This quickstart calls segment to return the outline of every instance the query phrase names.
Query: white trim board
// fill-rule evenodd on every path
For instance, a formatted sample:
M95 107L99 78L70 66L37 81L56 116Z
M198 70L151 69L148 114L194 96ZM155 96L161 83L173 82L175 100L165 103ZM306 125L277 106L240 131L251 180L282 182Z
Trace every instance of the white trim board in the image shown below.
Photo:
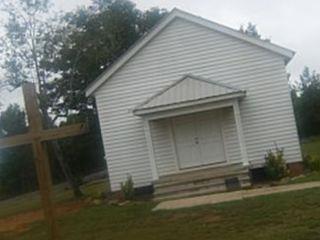
M146 119L143 120L144 127L144 131L147 144L148 151L149 155L150 167L151 167L152 179L154 181L158 180L159 178L156 164L155 159L154 149L152 139L150 127L150 122Z
M143 118L149 120L149 121L153 120L166 118L173 117L181 115L190 114L198 112L206 111L211 110L228 107L232 107L233 103L232 98L231 100L227 100L218 102L211 102L204 104L198 105L182 108L160 112L156 112L156 113L148 115L144 115Z
M188 107L194 107L200 105L207 104L205 103L218 102L227 101L227 100L245 97L246 93L244 92L235 92L237 93L233 93L220 96L207 98L194 101L183 102L181 103L169 105L147 109L135 110L133 111L134 115L139 116L148 115L160 112L163 112L171 110L175 110Z
M242 159L243 164L246 166L250 165L249 164L246 146L243 130L242 122L241 118L239 102L236 98L233 102L233 106L234 116L236 124L237 131L239 144L240 144L240 148Z
M137 53L175 19L180 18L200 25L208 28L236 38L247 42L265 49L278 54L283 57L286 63L287 63L291 60L295 53L295 52L286 48L277 45L270 42L259 39L252 37L233 29L214 22L189 13L183 11L175 8L165 17L147 34L139 40L128 50L113 64L107 69L94 81L86 88L85 92L87 97L91 95L104 83Z

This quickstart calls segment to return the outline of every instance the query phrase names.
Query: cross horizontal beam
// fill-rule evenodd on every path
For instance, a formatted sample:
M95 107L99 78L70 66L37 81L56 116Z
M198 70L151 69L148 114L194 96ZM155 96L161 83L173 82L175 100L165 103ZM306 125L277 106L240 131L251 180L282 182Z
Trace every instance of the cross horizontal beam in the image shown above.
M75 124L68 126L64 126L57 128L42 130L38 132L34 133L30 133L17 135L10 137L0 138L0 149L30 144L35 140L37 140L41 142L65 138L84 134L88 132L88 128L86 124L81 123L79 124Z
M28 133L27 134L23 134L17 135L10 137L0 138L0 149L1 149L18 146L21 145L31 144L32 142L32 134Z
M57 128L50 129L46 130L43 130L40 134L40 141L47 141L54 140L71 137L81 135L89 132L87 124L81 123L78 124L74 124L69 126L68 125Z

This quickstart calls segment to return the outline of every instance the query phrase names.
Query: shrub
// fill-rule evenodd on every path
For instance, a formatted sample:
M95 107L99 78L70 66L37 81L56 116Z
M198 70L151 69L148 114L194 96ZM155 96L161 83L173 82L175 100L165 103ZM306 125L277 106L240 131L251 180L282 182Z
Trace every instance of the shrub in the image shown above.
M265 169L266 175L269 179L274 180L279 180L287 176L288 176L289 172L284 157L283 149L276 147L275 150L276 151L268 150L266 155L265 156L266 165Z
M305 168L311 171L318 171L319 173L320 169L320 159L319 157L313 158L309 155L305 155L303 158L303 163Z
M127 200L132 200L134 197L134 183L131 176L129 175L128 174L127 180L123 183L121 183L121 191L126 201Z

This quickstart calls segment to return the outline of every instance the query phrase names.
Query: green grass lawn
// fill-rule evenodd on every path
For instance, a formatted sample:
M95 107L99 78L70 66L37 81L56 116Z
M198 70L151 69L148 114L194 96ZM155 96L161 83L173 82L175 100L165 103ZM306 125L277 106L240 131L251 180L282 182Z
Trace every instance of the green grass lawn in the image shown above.
M309 173L304 176L300 176L296 178L290 179L289 184L296 184L309 182L316 181L320 181L320 172L313 172Z
M139 202L120 207L104 204L97 206L86 207L77 212L58 217L61 230L62 240L87 240L130 239L134 240L147 239L155 240L198 239L214 239L225 240L257 239L266 240L289 239L293 240L302 239L320 239L320 188L264 196L211 206L206 206L181 210L152 212L155 203L149 202ZM40 202L38 193L30 193L16 198L0 202L0 219L15 214L40 208ZM21 233L0 233L0 240L46 240L46 228L43 222L37 222L32 224L27 232ZM314 157L320 156L320 136L303 143L302 148L303 152ZM105 181L87 185L81 187L86 195L98 197L101 192L107 190L107 185ZM54 188L55 202L67 202L73 199L71 191L60 185ZM320 181L320 173L315 172L301 178L294 179L289 183L299 183L311 181Z
M287 193L277 194L221 204L181 210L152 212L155 203L133 203L122 207L118 206L103 205L84 208L78 212L60 218L59 222L63 240L95 240L122 239L139 240L143 239L152 240L176 240L180 239L187 240L191 239L250 240L281 240L289 239L294 240L303 239L314 240L320 238L320 188L311 189ZM31 230L20 235L0 235L1 240L36 240L45 239L45 225L39 222L33 225Z
M301 146L303 154L307 154L314 158L319 157L320 159L320 136L316 136L318 137L313 137L304 141L305 142L301 144L303 145Z
M19 213L37 209L41 208L40 196L38 192L31 192L33 193L28 193L17 197L6 200L0 201L0 218L2 218ZM92 196L96 197L98 195L102 192L108 190L107 182L104 180L89 184L85 185L84 184L81 188L85 195ZM71 190L65 188L65 183L60 185L54 186L53 191L54 202L58 203L65 202L73 200L73 194Z
M301 147L303 155L310 155L313 159L320 158L320 136L316 136L306 140L302 143ZM308 182L313 181L320 181L320 172L311 172L305 176L294 179L289 182L291 184Z

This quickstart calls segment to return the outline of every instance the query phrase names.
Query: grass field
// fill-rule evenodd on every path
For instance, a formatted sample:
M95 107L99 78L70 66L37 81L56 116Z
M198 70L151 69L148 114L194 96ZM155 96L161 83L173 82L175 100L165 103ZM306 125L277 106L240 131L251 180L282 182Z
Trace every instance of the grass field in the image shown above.
M247 239L268 240L289 239L293 240L304 239L312 240L320 238L320 188L271 195L211 206L206 206L182 210L152 212L155 203L149 202L137 202L122 206L109 205L105 203L98 205L89 204L72 212L68 212L59 216L59 225L61 229L62 240L89 240L130 239L134 240L147 239L155 240L200 239L238 240ZM30 193L16 198L0 202L0 221L16 214L35 210L41 208L38 193ZM23 232L2 232L0 227L0 240L46 240L46 227L42 221L37 221L26 227ZM305 142L302 146L303 152L314 157L320 156L320 136ZM55 202L60 203L73 203L71 190L65 190L63 185L54 187ZM83 190L87 196L97 196L108 188L106 181L83 186ZM320 173L312 173L305 177L295 179L290 183L298 183L310 181L320 181Z
M125 239L138 240L142 239L153 240L176 240L180 239L187 240L196 239L245 240L250 239L271 240L289 239L293 240L304 239L312 240L319 239L320 233L320 188L287 193L271 195L211 206L206 206L183 210L152 212L154 204L149 202L141 203L133 203L122 207L118 206L103 205L84 208L78 212L59 218L62 240L94 240ZM0 234L0 240L38 240L46 239L44 223L39 222L32 225L32 229L22 234Z
M316 136L318 137L313 137L305 141L304 142L302 145L302 152L311 156L314 158L319 157L320 159L320 136Z
M16 197L8 200L0 201L0 219L6 217L19 213L39 209L41 206L40 201L40 197L38 192L33 192ZM73 194L71 190L65 188L64 184L54 186L53 192L54 200L57 203L67 202L73 200ZM95 196L104 191L107 191L108 188L107 183L105 180L85 185L81 187L85 195L90 196Z
M320 136L316 137L313 137L305 141L304 142L301 146L303 155L310 155L313 159L318 158L320 158ZM304 177L295 179L291 181L289 182L293 184L297 183L300 183L314 181L320 181L320 172L313 172Z

